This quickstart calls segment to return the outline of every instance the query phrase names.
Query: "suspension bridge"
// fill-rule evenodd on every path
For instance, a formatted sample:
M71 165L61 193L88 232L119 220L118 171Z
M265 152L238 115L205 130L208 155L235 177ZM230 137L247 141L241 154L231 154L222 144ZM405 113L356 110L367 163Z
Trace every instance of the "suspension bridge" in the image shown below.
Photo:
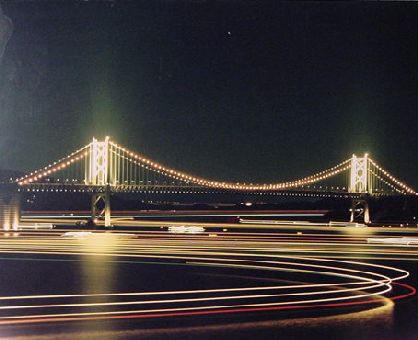
M351 220L361 217L366 223L370 221L367 197L381 195L417 195L416 191L376 163L367 153L359 157L355 155L334 166L306 177L290 181L259 184L218 181L197 176L165 166L145 156L119 145L107 137L103 140L93 139L89 144L46 166L15 180L19 192L81 192L90 193L92 197L92 216L103 214L106 227L111 225L110 197L112 193L147 193L170 194L190 193L194 194L229 193L245 193L255 195L278 195L316 197L344 197L352 199ZM99 210L99 205L105 206Z

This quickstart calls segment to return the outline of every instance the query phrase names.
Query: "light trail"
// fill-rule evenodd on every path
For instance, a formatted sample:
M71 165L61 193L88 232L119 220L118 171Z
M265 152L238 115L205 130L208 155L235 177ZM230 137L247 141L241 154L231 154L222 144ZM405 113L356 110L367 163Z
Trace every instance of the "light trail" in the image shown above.
M304 232L309 231L314 232L318 231L318 226L310 226L304 225L303 227L296 225L273 225L257 224L249 225L238 223L221 223L223 224L212 222L189 222L183 221L181 222L173 221L139 220L123 219L121 225L132 227L140 227L149 229L157 227L180 226L202 226L209 230L212 228L217 228L221 227L226 228L230 231L238 229L243 230L255 230L253 229L267 230L280 232L284 230L293 230L296 232L303 230ZM389 227L369 227L331 226L323 226L323 231L343 233L354 235L360 235L375 233L403 233L418 234L418 229L416 226L404 227L395 226ZM32 225L35 223L46 223L60 225L73 225L75 221L80 220L79 218L58 217L51 215L44 218L32 218L29 216L24 216L22 219L22 226L28 225ZM257 233L253 233L253 235L257 235ZM99 221L99 224L104 222ZM119 220L117 217L115 221Z
M380 256L397 254L404 255L391 246L362 243L359 237L341 236L336 240L334 235L328 242L327 236L320 235L321 243L315 240L315 235L306 236L277 235L273 238L257 240L248 238L246 234L220 235L216 238L209 238L205 235L178 235L136 233L139 237L132 239L118 238L117 234L99 233L87 239L66 239L58 236L56 231L23 233L14 238L0 238L0 253L8 254L7 259L24 261L27 254L42 256L31 261L82 261L99 257L100 261L114 263L168 264L217 268L222 267L239 272L250 270L254 272L267 271L274 273L274 279L286 280L287 273L293 273L302 283L271 285L185 290L177 290L141 292L107 292L92 294L37 294L30 295L0 296L0 324L19 322L47 322L80 319L124 317L130 318L134 315L161 317L165 315L193 315L197 313L219 314L236 310L256 311L265 308L311 308L323 306L342 306L352 303L364 304L379 303L379 297L392 291L394 282L405 278L409 275L407 271L390 266L335 259L336 254L345 253L340 247L355 248L356 253L368 256L378 251ZM319 258L315 256L319 247L331 247ZM418 248L413 248L408 255L418 259ZM308 277L311 282L303 282ZM140 305L141 309L131 308ZM20 302L11 305L11 301ZM288 242L293 239L298 242ZM304 252L303 257L298 252ZM87 302L80 301L88 298Z

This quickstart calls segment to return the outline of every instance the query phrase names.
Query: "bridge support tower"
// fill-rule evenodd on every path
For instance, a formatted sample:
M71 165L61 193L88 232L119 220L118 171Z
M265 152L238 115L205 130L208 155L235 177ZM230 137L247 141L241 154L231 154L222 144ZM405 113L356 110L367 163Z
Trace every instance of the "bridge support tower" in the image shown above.
M110 194L110 187L111 186L107 185L104 193L96 193L92 195L91 204L91 218L97 218L104 217L105 227L111 227L111 217Z
M105 227L111 227L111 217L110 194L111 193L109 179L111 174L111 170L109 158L109 137L105 137L105 141L99 142L95 137L90 145L90 157L89 162L86 162L85 177L85 183L99 188L101 187L105 187L104 192L97 192L92 195L91 206L91 212L92 218L100 217L104 216L105 220ZM101 205L105 207L102 209L98 208Z
M350 212L350 222L362 222L366 224L370 223L371 222L370 218L369 203L366 197L361 199L353 199L352 202Z
M367 153L362 157L357 157L354 153L351 160L350 182L349 189L349 193L355 193L362 194L360 198L353 198L350 210L350 222L361 221L365 223L370 223L370 214L368 198L373 191L370 171L369 170L369 162L368 155Z

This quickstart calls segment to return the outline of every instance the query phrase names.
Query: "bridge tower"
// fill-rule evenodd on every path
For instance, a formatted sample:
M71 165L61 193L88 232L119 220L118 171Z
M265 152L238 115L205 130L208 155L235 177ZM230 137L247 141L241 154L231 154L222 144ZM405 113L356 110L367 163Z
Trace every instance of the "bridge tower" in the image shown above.
M92 218L104 215L105 221L105 227L111 227L110 189L109 179L111 175L109 158L109 137L106 137L104 141L98 141L95 137L90 144L89 160L86 164L85 173L85 184L99 187L100 189L92 195L91 206L91 212ZM104 209L99 209L100 204L104 205Z
M356 193L360 194L360 198L353 199L350 211L351 212L350 223L360 219L365 223L370 223L370 216L368 198L369 194L371 194L373 189L371 183L372 183L370 175L368 154L366 152L363 157L357 157L354 153L351 159L350 181L349 188L349 193Z
M354 153L351 159L351 166L350 179L349 192L354 193L371 193L372 191L369 168L369 161L367 153L362 157L357 157Z

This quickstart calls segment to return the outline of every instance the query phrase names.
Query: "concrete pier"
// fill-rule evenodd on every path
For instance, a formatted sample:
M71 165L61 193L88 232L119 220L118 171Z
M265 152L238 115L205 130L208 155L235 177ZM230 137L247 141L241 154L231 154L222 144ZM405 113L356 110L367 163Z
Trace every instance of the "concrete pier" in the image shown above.
M17 189L16 184L6 184L0 183L0 228L7 230L15 230L18 228L20 220L20 195Z

